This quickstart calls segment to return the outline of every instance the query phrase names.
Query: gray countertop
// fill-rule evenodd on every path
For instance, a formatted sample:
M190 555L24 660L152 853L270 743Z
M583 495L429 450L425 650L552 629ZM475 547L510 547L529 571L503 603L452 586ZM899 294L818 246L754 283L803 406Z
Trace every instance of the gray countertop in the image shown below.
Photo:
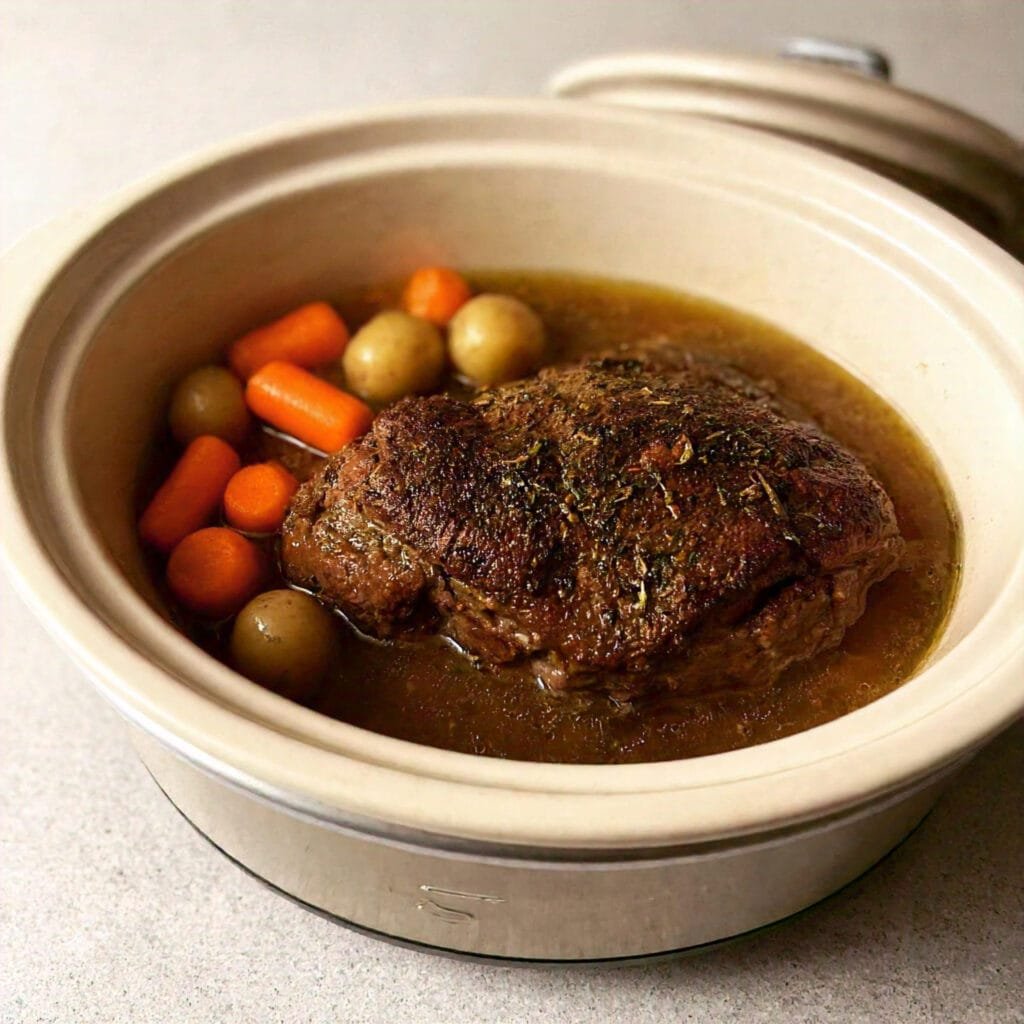
M210 849L162 798L127 744L126 731L0 577L0 1022L424 1021L956 1022L1024 1022L1024 722L1015 726L976 758L917 832L874 871L813 911L772 931L698 958L629 969L532 970L486 966L425 956L350 933L270 893ZM82 0L78 3L0 0L0 248L48 217L89 201L195 147L289 116L421 95L536 93L548 73L569 59L598 52L661 46L771 50L780 38L803 32L866 40L890 51L900 81L959 103L1024 136L1024 3L754 2L695 3L672 0L372 3Z

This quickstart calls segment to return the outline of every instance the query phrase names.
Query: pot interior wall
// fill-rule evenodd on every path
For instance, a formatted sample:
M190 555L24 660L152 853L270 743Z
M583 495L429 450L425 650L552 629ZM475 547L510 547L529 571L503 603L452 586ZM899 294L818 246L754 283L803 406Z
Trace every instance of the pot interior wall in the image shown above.
M126 250L134 255L115 275L94 274L95 293L77 295L77 364L62 426L70 476L81 497L88 526L131 584L159 607L135 538L132 496L141 458L162 414L171 384L191 367L217 356L232 336L305 300L331 296L343 288L401 275L425 260L475 268L518 267L564 269L653 282L705 296L760 316L813 344L874 387L906 415L934 449L953 486L965 533L965 571L961 595L937 657L953 646L977 623L999 590L1009 566L1004 552L1020 550L1022 525L1002 516L1008 489L1022 486L991 467L1015 464L1016 398L1000 372L997 356L985 353L989 329L948 280L825 200L810 199L782 178L766 189L720 168L726 157L679 148L672 163L632 162L548 143L542 146L440 147L408 159L350 165L321 162L323 143L311 147L305 168L301 147L290 141L288 162L271 148L234 157L216 167L216 190L202 173L171 184L114 221L78 254L63 283L73 294L75 272Z

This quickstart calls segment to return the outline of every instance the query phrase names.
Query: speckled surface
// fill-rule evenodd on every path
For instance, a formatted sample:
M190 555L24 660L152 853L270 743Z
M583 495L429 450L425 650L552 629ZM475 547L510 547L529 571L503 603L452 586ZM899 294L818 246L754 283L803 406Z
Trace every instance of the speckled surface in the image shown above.
M0 1023L57 1022L417 1022L814 1022L1013 1024L1024 1021L1024 722L979 754L920 829L875 871L814 911L776 930L698 958L628 969L535 970L486 966L425 956L350 933L274 895L214 852L162 798L132 753L122 724L42 630L0 573ZM518 2L431 0L425 3L231 2L0 0L0 246L44 218L91 199L198 145L287 116L421 94L536 92L548 71L576 55L657 44L770 48L775 39L799 30L878 41L889 49L903 80L965 104L1024 134L1024 5L1017 0L986 3L862 3L730 0L713 5L681 0Z

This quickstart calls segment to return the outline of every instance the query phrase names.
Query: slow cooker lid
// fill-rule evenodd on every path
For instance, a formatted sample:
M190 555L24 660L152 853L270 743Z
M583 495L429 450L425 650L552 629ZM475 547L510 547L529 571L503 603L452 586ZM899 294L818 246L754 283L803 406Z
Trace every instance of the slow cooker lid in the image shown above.
M547 89L558 97L584 99L598 103L732 122L792 138L838 154L913 189L946 208L994 240L1016 250L1010 240L1024 222L1024 148L1006 133L962 110L888 83L889 61L874 51L816 40L796 40L783 51L789 59L692 52L620 54L583 60L556 73Z

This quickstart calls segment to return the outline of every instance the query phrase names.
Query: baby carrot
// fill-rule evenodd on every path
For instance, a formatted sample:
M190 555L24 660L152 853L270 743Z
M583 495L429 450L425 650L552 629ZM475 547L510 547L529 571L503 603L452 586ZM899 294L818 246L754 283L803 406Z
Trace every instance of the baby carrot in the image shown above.
M232 530L224 527L208 527L189 534L173 550L167 563L167 580L170 590L181 603L193 611L213 619L225 618L236 613L259 591L266 577L266 567L259 549L249 540Z
M373 418L371 409L362 401L298 367L286 362L273 362L266 365L250 378L246 390L246 401L254 414L284 432L326 453L335 452L368 430Z
M228 349L229 364L238 376L246 380L267 363L278 360L291 362L300 366L310 368L325 364L340 357L349 339L349 332L344 322L331 306L325 302L315 302L300 307L277 320L250 332L235 341Z
M224 496L224 510L227 521L237 529L252 533L270 533L277 530L283 522L291 499L298 488L298 481L284 466L276 461L242 467L229 481Z
M403 293L403 307L408 313L428 320L439 326L444 326L454 314L471 296L470 286L459 273L447 267L425 267L416 271L409 280Z
M233 448L220 438L204 434L192 441L185 450L169 476L151 500L139 522L139 533L142 540L161 551L168 552L186 536L205 524L218 508L229 480L239 468L240 461Z

